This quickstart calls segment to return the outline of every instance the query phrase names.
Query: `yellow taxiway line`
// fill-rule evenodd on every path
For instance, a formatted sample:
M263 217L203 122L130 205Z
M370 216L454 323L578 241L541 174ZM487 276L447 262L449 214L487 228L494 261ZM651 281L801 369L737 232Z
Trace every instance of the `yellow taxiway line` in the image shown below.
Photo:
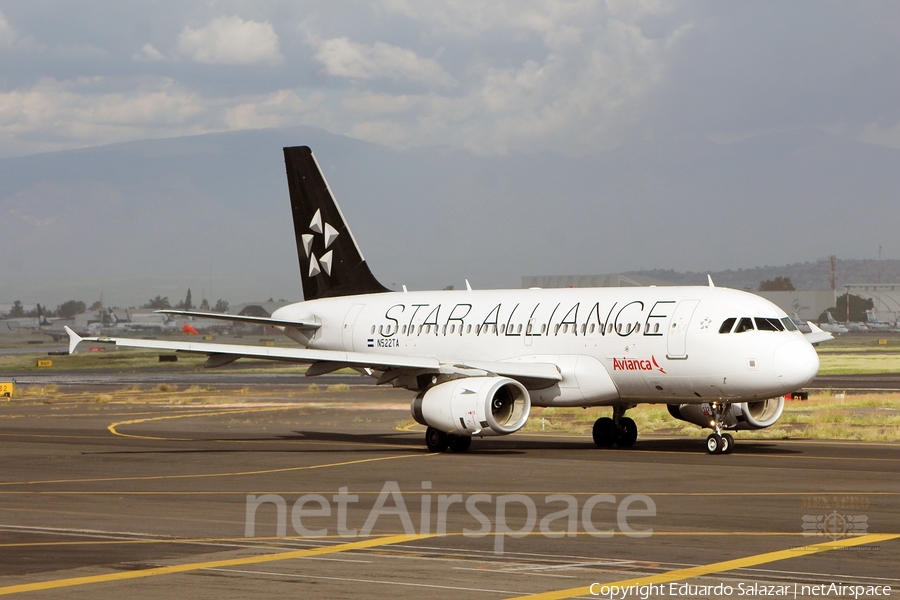
M736 559L670 571L665 573L594 585L595 589L601 586L609 587L616 586L620 588L656 584L661 584L689 579L720 572L755 566L832 550L875 543L900 538L900 534L872 534L859 537L847 538L824 543L818 543ZM557 600L592 595L591 585L516 597L508 600Z
M117 572L100 575L79 577L0 587L0 595L64 588L92 584L126 580L188 572L197 570L255 564L309 557L382 546L406 542L432 537L432 533L418 535L402 535L383 537L338 545L238 558L203 562L182 564L125 572Z

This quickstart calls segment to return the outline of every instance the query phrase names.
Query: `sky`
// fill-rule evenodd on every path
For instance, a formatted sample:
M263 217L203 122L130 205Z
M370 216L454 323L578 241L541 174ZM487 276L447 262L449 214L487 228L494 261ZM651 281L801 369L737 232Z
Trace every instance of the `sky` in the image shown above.
M565 1L296 1L74 2L1 0L0 13L0 158L128 141L260 128L312 125L336 133L397 148L436 146L465 149L482 156L546 150L581 156L614 148L630 138L671 139L688 136L723 142L810 126L868 143L900 148L900 5L896 2L673 2L649 0Z

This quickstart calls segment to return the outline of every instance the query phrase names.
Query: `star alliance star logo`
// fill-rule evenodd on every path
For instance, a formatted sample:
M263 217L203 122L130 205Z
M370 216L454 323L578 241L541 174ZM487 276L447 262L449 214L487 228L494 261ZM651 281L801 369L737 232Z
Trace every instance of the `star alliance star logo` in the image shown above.
M306 255L309 260L309 277L313 277L323 272L330 276L333 262L332 251L328 249L339 235L338 231L332 227L329 223L323 221L319 210L317 210L312 219L309 228L314 234L303 234L302 239L304 250ZM312 251L313 242L316 234L322 235L324 240L324 248L329 251L317 258Z

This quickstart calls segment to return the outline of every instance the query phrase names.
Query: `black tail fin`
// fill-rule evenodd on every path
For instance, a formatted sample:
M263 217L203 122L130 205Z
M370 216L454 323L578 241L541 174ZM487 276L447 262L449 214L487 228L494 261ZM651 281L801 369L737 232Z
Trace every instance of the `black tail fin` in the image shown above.
M390 291L375 279L368 267L309 147L285 147L284 152L304 298L308 300L331 297Z
M47 326L51 324L46 318L44 314L40 304L37 304L38 322L39 327L42 326Z

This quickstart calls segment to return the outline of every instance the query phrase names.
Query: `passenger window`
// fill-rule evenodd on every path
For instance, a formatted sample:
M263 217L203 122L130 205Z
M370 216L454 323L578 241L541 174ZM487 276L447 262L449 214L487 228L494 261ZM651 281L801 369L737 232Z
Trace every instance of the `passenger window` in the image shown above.
M753 321L751 318L745 317L740 319L734 331L736 333L740 333L754 330Z
M522 325L520 324L518 324L516 329L516 333L519 334L521 334L522 330Z
M591 324L589 329L589 333L592 334L595 332L595 324Z
M731 332L734 325L738 318L729 318L724 321L719 329L719 334L726 334Z
M472 330L472 325L470 324L468 324L466 328L466 332L467 334L471 334Z

